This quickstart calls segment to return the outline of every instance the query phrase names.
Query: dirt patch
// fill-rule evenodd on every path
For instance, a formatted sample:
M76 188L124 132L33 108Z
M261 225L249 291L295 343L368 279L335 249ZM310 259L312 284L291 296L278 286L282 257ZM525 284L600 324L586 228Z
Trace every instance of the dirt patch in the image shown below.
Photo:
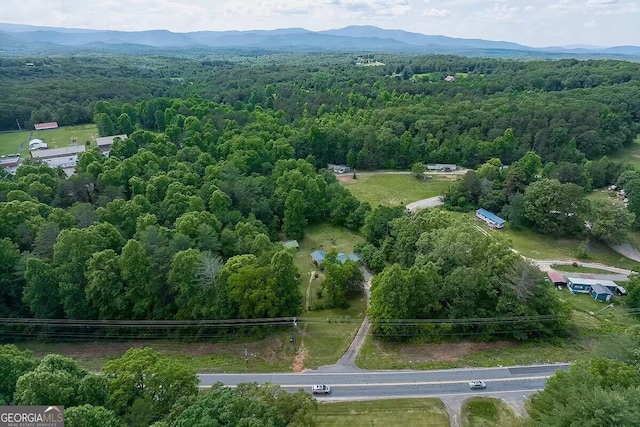
M304 344L301 344L298 350L292 365L292 371L298 373L303 371L304 367L304 363L308 355L308 353Z
M354 180L352 175L336 175L336 177L338 180L340 182L349 184L350 183L356 183L357 181L358 180Z
M632 154L632 157L640 159L640 154Z
M515 344L507 341L501 341L489 343L466 342L454 343L435 344L413 345L402 345L398 347L398 352L414 363L431 362L454 362L463 359L464 357L477 352L509 348L515 346Z

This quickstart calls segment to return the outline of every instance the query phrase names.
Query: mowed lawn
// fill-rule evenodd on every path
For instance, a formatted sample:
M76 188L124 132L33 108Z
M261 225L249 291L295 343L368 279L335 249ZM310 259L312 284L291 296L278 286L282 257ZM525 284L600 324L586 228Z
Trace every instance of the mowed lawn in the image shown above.
M355 427L365 427L376 426L385 427L389 426L412 427L449 427L449 418L443 403L438 399L426 398L424 399L399 399L364 401L334 403L330 402L323 402L318 405L318 412L316 416L317 425L324 427L340 427L344 426Z
M437 176L428 181L420 181L410 174L381 174L359 173L355 182L351 180L341 182L359 200L368 202L373 207L380 205L390 206L405 205L423 199L438 196L444 192L452 183L453 179Z
M98 130L96 125L92 124L73 126L62 127L57 129L34 131L30 138L31 131L27 131L6 133L0 133L0 155L13 154L18 153L20 145L24 142L28 142L32 139L41 139L50 146L48 148L57 148L69 146L75 142L79 145L84 144L88 141L93 142L98 135ZM25 144L23 155L27 155L28 146Z
M524 425L524 420L516 415L511 407L503 401L493 398L488 398L474 397L465 401L462 406L462 427L487 427L504 426L515 427Z

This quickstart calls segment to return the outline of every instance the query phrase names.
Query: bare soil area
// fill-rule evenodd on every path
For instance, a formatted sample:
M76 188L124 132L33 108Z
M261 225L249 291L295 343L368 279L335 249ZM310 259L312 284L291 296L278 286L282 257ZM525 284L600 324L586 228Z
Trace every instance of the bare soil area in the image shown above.
M348 184L357 182L357 180L354 180L352 175L336 175L336 179L337 178L339 182L346 183Z

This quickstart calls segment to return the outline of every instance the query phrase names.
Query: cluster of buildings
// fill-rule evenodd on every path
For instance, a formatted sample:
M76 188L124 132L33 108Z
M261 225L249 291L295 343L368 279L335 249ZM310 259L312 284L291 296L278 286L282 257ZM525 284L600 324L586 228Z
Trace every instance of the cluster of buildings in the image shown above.
M36 138L30 141L28 145L29 153L30 158L39 160L53 168L61 167L69 177L74 173L78 161L79 155L87 150L87 146L83 144L59 148L49 148L48 144L41 139ZM22 161L22 159L19 154L0 156L0 166L11 174L15 174ZM125 134L96 138L96 145L105 156L109 155L112 146L115 138L119 138L123 140L129 137ZM59 126L56 122L35 124L36 130L54 129Z
M591 279L575 277L567 277L556 271L548 271L547 275L550 282L559 287L567 287L571 293L589 293L595 300L603 302L609 302L613 296L617 295L619 296L626 295L627 292L625 288L610 280Z
M326 251L322 250L317 250L311 253L311 261L316 267L321 268L321 265L324 261L326 257ZM344 264L348 260L355 261L353 262L359 263L362 259L355 253L346 254L342 253L337 253L337 260Z

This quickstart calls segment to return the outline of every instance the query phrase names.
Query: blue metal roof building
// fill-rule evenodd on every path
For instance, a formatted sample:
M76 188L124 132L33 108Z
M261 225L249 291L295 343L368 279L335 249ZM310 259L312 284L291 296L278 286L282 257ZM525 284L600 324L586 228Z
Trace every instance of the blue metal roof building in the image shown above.
M312 262L317 266L319 266L324 260L326 256L326 252L323 250L318 250L311 253Z
M506 221L494 214L484 209L479 209L475 212L476 217L484 221L492 228L503 228Z
M357 263L361 262L361 258L357 254L353 253L347 254L342 253L338 253L336 258L339 262L343 264L349 260ZM325 261L326 255L326 251L322 250L317 250L311 253L312 263L318 267L320 267L320 264Z

